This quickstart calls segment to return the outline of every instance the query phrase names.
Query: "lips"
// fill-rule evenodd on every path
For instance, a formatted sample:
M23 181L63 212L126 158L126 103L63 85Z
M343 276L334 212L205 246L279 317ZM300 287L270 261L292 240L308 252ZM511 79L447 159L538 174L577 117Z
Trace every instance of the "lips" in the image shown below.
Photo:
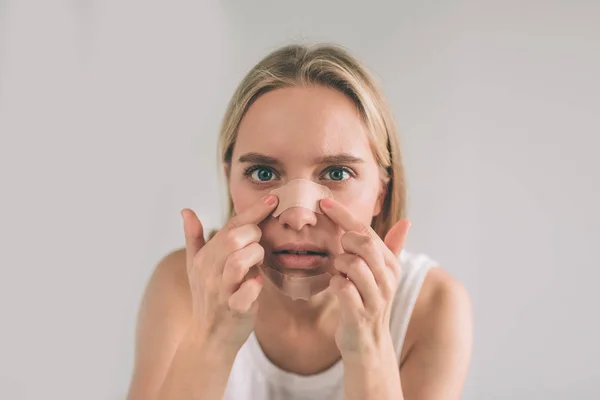
M274 246L273 253L291 254L306 255L318 255L327 256L327 251L323 248L319 246L309 243L286 243L275 247Z
M321 255L311 254L303 254L281 253L274 254L276 262L284 269L295 269L293 270L301 269L305 270L322 268L326 263L327 258Z
M288 243L274 248L273 255L277 262L285 269L313 269L321 267L326 264L327 256L327 251L321 247L308 243Z
M312 251L301 251L285 250L281 250L283 251L275 252L277 254L285 254L304 255L318 255L325 256L325 253Z

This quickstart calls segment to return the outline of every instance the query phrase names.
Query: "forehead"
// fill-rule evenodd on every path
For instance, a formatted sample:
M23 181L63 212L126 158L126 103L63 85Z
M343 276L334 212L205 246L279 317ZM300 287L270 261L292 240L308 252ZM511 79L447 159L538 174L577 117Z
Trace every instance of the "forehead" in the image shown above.
M290 87L277 89L260 96L248 110L241 122L233 155L249 152L259 152L285 160L305 156L311 157L340 153L349 153L368 160L372 156L371 147L360 114L352 100L337 90L320 86Z

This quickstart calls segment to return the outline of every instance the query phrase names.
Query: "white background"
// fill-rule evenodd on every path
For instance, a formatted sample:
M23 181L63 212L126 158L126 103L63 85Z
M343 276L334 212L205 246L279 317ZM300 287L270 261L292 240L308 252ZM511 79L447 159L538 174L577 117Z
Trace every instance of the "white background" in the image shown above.
M225 191L216 167L216 136L228 98L246 71L269 51L292 41L332 41L344 45L371 67L381 80L400 127L409 185L409 215L413 222L408 250L428 253L467 286L475 309L475 339L473 360L463 399L600 399L600 350L598 232L600 221L600 120L600 6L594 1L359 1L190 1L0 0L0 399L123 399L131 376L136 313L145 283L159 258L183 244L179 209L194 207L206 226L217 227L225 215Z

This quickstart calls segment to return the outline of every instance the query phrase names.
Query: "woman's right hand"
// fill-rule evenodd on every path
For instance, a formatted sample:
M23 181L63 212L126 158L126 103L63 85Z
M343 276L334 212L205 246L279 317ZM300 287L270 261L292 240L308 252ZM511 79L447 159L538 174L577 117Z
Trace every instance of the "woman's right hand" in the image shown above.
M250 268L261 263L264 258L264 249L259 243L262 233L258 224L272 213L277 206L278 198L273 195L267 195L253 206L232 218L213 238L205 242L201 223L194 212L188 209L182 210L186 243L186 255L187 271L192 300L192 320L193 328L202 334L206 340L226 346L228 350L238 351L252 331L258 307L257 299L262 287L262 276L258 274L252 278L246 278Z

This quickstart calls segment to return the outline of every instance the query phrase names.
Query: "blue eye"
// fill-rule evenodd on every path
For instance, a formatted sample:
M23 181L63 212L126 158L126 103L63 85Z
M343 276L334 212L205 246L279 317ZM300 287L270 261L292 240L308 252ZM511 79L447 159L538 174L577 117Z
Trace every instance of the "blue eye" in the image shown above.
M273 173L274 172L269 169L263 168L260 168L260 167L251 172L251 177L254 179L258 181L264 182L269 181L273 178Z
M347 168L339 167L334 167L327 171L325 174L329 176L329 180L336 181L341 181L345 180L350 177L350 173Z

